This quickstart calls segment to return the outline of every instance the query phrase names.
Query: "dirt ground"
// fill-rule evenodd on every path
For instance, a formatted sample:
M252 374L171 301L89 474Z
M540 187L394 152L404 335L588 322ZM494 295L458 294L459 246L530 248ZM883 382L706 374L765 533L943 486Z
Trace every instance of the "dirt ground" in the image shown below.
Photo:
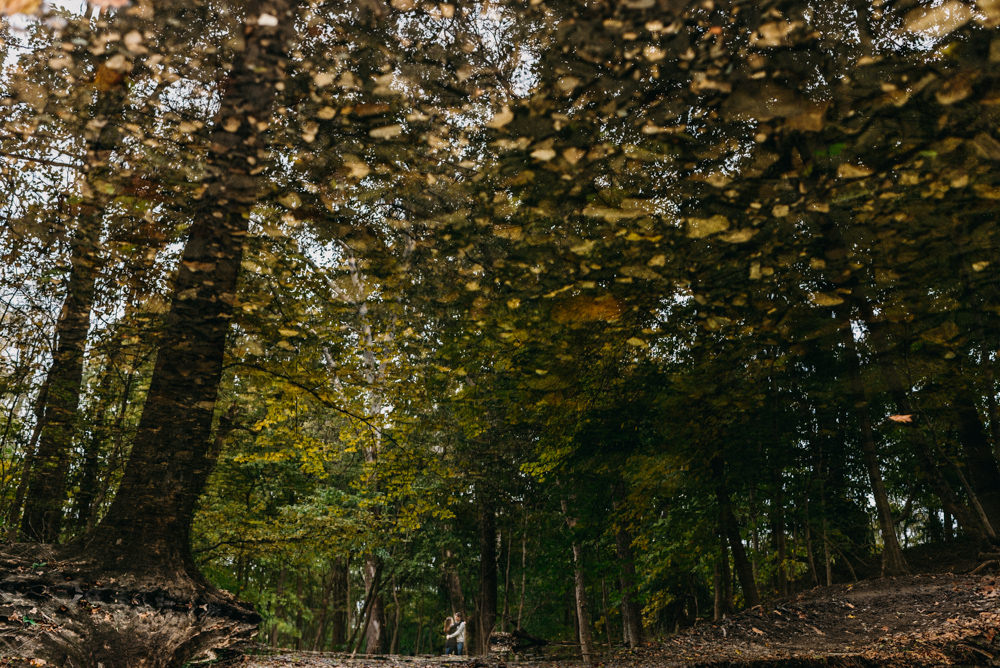
M740 613L718 623L704 623L660 642L650 643L634 651L621 651L598 661L608 668L636 668L699 666L1000 666L1000 579L995 572L981 575L941 573L862 581L854 584L820 587ZM518 666L542 666L554 668L568 663L506 656L457 658L433 657L353 657L338 655L283 653L246 658L247 668L395 668L432 666L490 668Z

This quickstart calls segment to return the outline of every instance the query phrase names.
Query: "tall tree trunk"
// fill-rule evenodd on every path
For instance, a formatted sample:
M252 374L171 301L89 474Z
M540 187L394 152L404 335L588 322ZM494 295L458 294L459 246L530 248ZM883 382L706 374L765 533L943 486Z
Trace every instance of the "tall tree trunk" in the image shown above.
M958 428L958 435L963 451L968 480L980 503L991 527L995 530L1000 526L1000 470L985 428L979 414L974 397L968 389L961 389L954 395L953 402Z
M335 574L331 571L329 574L320 576L321 595L319 615L317 620L316 629L310 648L313 651L322 651L327 633L332 591L333 591Z
M804 500L804 508L803 531L804 535L805 549L810 576L814 586L819 586L819 578L815 560L814 547L814 542L812 538L811 519L809 499L809 493L807 490Z
M497 593L498 585L496 543L497 536L495 511L490 500L481 495L479 499L479 508L480 580L477 653L484 654L488 652L490 634L495 626L497 610Z
M720 531L718 535L719 541L719 553L716 561L715 570L713 620L719 621L732 612L732 601L731 578L729 560L729 551L725 534Z
M259 180L254 175L271 159L258 125L271 117L276 81L284 76L285 53L291 34L290 0L258 0L247 3L244 46L236 55L209 141L205 164L209 175L203 197L192 207L192 223L174 282L173 296L134 445L120 488L105 518L87 539L90 554L116 569L181 574L199 579L190 552L190 526L196 504L214 462L210 455L212 423L250 213L260 194ZM257 22L256 17L267 13L278 21Z
M347 639L349 601L348 593L349 562L346 558L334 562L332 569L332 580L331 584L333 601L331 637L331 646L340 647L346 643Z
M394 655L398 653L398 643L401 614L401 610L396 581L394 576L392 584L393 614L393 624L389 649L389 654Z
M285 592L285 584L287 572L286 564L282 563L279 572L278 581L275 590L275 599L274 616L275 622L270 630L269 637L269 645L272 647L278 647L279 639L279 625L278 621L284 613L285 607L283 603L283 599Z
M113 343L97 390L98 400L92 419L93 429L84 449L84 458L79 483L79 487L74 499L74 529L77 535L81 534L91 527L94 510L94 503L98 495L97 489L101 450L108 437L108 414L112 407L112 387L113 371L117 358L118 344Z
M921 424L910 433L922 472L948 512L954 516L965 531L981 539L994 538L996 534L989 522L984 522L975 511L964 504L944 476L939 456L928 432ZM897 370L896 355L897 346L893 343L887 324L876 316L866 293L862 291L855 295L862 315L871 332L874 350L880 371L899 414L915 416L918 412L910 399L907 385Z
M9 509L7 519L9 527L9 539L13 541L19 531L25 495L27 491L30 472L33 468L37 450L37 445L44 422L46 399L48 388L48 377L40 389L33 408L35 423L26 448L19 482L15 492L15 496Z
M468 618L465 613L464 595L461 582L455 562L456 556L451 550L445 548L443 562L445 573L445 583L448 595L450 607L449 615L459 611L464 618Z
M423 612L418 598L417 622L415 638L413 650L413 655L419 655L422 647L423 619Z
M516 629L522 629L522 625L526 588L526 577L527 571L526 567L527 559L527 533L526 520L522 528L521 541L521 578L519 590L518 609L516 624Z
M56 342L48 375L48 387L37 449L32 468L24 473L28 478L20 533L25 540L50 543L57 541L61 532L79 400L82 388L84 359L97 278L100 272L99 253L102 220L110 198L99 184L113 180L110 160L121 139L121 118L128 92L126 78L122 76L100 88L91 107L93 121L87 125L87 146L81 186L83 203L79 204L77 221L71 243L70 266L65 299L55 330Z
M842 327L842 336L851 395L855 409L855 415L859 425L862 456L868 475L875 504L883 545L883 572L888 575L899 575L907 573L908 569L896 535L894 522L888 496L881 473L876 443L869 413L867 393L862 380L858 354L850 319L845 317Z
M747 607L752 607L760 603L760 598L753 572L753 568L748 558L741 538L738 523L732 505L725 477L725 465L721 456L715 456L711 463L715 487L716 498L720 515L720 524L723 534L727 537L733 557L735 570L739 580Z
M594 657L590 615L587 597L585 578L583 567L582 547L575 536L571 543L574 571L574 591L577 627L582 659L585 664L589 665L593 663ZM576 529L577 519L569 514L567 502L564 498L561 502L564 516L567 525L572 532Z
M347 649L353 654L357 652L364 641L370 622L373 605L377 598L381 582L381 562L377 562L374 574L367 576L370 580L370 584L366 585L362 608L359 612L350 637L347 644ZM363 579L365 576L364 565L362 571Z
M304 626L303 628L303 608L305 607L303 583L305 583L301 573L296 573L296 583L295 592L296 596L295 615L295 650L302 650Z
M772 540L777 565L774 576L775 589L780 596L788 595L788 578L786 570L787 546L784 507L784 495L780 469L775 465L772 469L772 484L774 488L770 506L770 517Z
M363 569L363 579L369 591L370 602L366 601L369 606L368 614L364 622L365 653L369 655L380 654L384 652L385 609L381 589L378 581L382 567L381 561L376 555L368 554L365 558Z
M619 563L619 580L622 598L621 605L624 644L631 648L636 648L642 643L643 635L641 612L637 597L637 581L632 548L632 538L630 533L623 523L616 525L615 534L616 555Z
M510 619L510 601L511 571L511 557L512 547L511 543L512 533L509 527L506 534L505 549L504 583L503 587L504 593L503 607L501 615L501 631L507 632Z
M579 638L582 658L584 663L589 665L593 663L593 644L589 609L587 597L584 573L582 565L582 549L578 541L573 540L572 549L574 564L574 590L576 605L576 615L579 628Z
M602 577L601 580L601 595L602 611L604 623L603 624L607 642L609 649L614 643L612 632L612 626L611 622L612 612L609 604L607 579Z
M36 454L31 470L26 472L28 480L20 533L26 540L50 543L58 541L62 527L68 472L71 461L72 443L77 421L77 412L83 379L84 357L98 271L97 248L99 243L101 211L90 205L87 215L82 215L71 245L70 270L64 303L56 327L56 344L48 377L48 388Z

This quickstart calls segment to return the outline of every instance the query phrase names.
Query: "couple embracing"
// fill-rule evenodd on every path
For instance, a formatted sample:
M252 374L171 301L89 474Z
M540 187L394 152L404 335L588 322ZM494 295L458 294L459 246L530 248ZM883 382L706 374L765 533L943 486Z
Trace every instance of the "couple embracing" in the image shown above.
M459 656L463 655L466 625L462 613L456 612L453 617L447 617L444 624L444 628L446 637L445 650L445 655L454 654Z

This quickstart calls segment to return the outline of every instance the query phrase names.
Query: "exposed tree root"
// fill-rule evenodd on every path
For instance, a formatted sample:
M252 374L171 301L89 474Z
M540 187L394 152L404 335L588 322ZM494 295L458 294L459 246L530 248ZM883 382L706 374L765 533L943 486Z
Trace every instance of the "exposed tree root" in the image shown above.
M165 668L179 666L205 652L247 641L254 636L260 619L252 607L208 586L197 577L178 577L175 571L169 580L152 574L138 577L104 571L90 560L75 558L73 549L39 545L15 545L0 549L0 567L4 568L0 585L0 654L8 665L49 665L70 668Z

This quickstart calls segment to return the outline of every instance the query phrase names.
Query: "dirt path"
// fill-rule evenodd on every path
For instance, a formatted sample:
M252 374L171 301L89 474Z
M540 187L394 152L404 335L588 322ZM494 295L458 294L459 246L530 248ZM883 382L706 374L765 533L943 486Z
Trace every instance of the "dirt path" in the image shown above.
M703 624L660 643L649 644L636 651L618 653L600 661L608 668L662 668L676 666L948 666L1000 666L1000 580L995 576L939 574L865 581L857 584L818 588L741 613L717 624ZM398 668L534 666L559 667L573 662L519 660L514 657L354 657L330 654L287 653L246 658L246 668Z

